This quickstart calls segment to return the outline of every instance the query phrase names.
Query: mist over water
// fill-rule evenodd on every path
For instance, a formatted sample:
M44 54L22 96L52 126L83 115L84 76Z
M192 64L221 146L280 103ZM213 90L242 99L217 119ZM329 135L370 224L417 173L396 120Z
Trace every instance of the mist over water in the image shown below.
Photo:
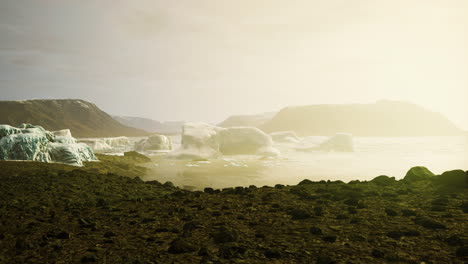
M438 175L446 170L461 169L468 169L468 137L458 136L453 137L354 137L355 152L349 153L327 152L316 151L312 152L302 152L295 149L301 145L289 144L279 144L275 146L281 150L282 156L276 159L262 159L257 156L225 156L220 159L201 161L176 160L166 159L164 154L155 155L151 164L146 165L152 170L143 180L171 181L177 186L192 189L202 189L206 187L218 188L255 185L259 186L281 184L296 184L306 178L314 181L325 180L341 180L345 182L353 180L369 180L380 175L395 176L398 180L404 177L408 169L414 166L425 166ZM325 137L308 137L301 142L302 146L324 141Z

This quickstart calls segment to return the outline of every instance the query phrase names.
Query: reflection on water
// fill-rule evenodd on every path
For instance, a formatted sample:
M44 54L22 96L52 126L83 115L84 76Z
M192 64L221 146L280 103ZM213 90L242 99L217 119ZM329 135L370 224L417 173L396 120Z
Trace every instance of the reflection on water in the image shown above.
M147 166L152 170L145 180L171 181L176 185L181 187L201 189L205 187L222 188L226 187L256 185L295 184L306 178L312 180L341 180L346 182L354 179L368 180L380 175L394 176L398 179L403 177L409 168L415 166L425 166L435 173L441 173L446 170L459 169L468 169L468 141L466 137L436 137L402 138L355 138L355 153L314 152L299 152L294 149L298 145L278 145L282 153L282 157L277 159L262 159L256 156L230 156L215 160L199 161L167 160L162 153L154 156L152 164ZM310 137L305 140L305 144L324 141L322 137Z

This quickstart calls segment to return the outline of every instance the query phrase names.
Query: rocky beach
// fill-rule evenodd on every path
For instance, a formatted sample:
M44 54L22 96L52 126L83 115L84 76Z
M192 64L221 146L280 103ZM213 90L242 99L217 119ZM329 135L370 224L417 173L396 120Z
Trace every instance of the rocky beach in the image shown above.
M422 166L410 169L404 179L398 181L391 177L379 176L370 181L323 181L315 182L304 180L293 186L255 186L218 189L206 188L202 191L190 191L181 189L168 182L142 181L147 169L139 165L149 161L145 156L130 151L124 157L97 155L101 162L86 162L84 167L33 162L0 161L0 263L466 263L468 259L468 215L467 172L456 169L436 176Z

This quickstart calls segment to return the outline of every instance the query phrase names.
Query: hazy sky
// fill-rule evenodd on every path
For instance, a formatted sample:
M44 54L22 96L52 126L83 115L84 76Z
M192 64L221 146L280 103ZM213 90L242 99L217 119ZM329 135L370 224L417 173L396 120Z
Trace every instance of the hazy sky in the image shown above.
M111 114L141 116L161 120L189 120L220 121L229 115L274 111L289 105L328 103L368 103L383 99L408 100L444 114L462 128L468 129L468 0L183 0L149 0L145 1L93 0L0 0L0 100L13 100L39 98L79 98L92 101Z

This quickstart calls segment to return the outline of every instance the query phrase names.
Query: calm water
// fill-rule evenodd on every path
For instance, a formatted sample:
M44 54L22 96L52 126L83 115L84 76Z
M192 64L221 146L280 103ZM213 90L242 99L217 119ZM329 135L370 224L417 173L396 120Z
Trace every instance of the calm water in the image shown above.
M206 187L221 188L226 187L256 185L295 184L306 178L312 180L341 180L346 182L354 179L368 180L380 175L394 176L398 179L402 178L410 167L417 166L425 166L435 173L441 173L446 170L459 169L468 170L468 137L445 137L355 138L355 153L312 152L306 153L294 150L294 148L323 141L324 137L312 137L305 139L300 145L290 144L276 145L282 151L282 158L263 160L253 156L227 156L221 159L200 162L173 160L166 159L163 154L153 155L153 162L147 166L152 170L145 180L171 181L178 186L199 189Z

